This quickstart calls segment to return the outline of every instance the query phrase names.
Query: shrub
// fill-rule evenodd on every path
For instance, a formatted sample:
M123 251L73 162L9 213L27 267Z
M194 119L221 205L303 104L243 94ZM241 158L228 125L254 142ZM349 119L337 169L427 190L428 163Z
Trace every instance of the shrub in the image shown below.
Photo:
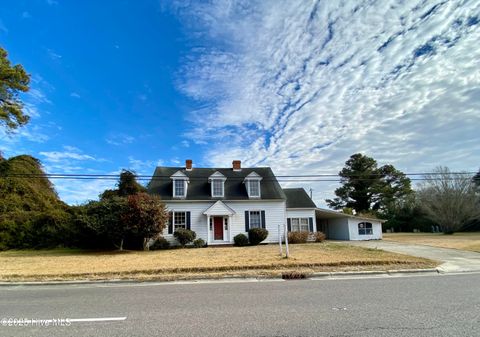
M246 235L242 234L239 234L234 237L234 245L237 246L244 246L248 245L248 237Z
M268 231L266 229L260 228L253 228L249 230L249 241L251 245L258 245L258 244L266 239L268 235Z
M150 247L150 250L159 250L168 249L170 246L170 242L166 239L163 237L158 237L153 243Z
M193 231L186 229L180 228L174 232L174 236L180 244L183 248L184 247L189 243L193 242L194 241L196 237L196 233Z
M289 232L288 235L288 242L293 244L300 243L306 243L309 235L309 232L307 231L297 231L293 232Z
M326 235L322 232L319 231L314 233L315 242L321 242L325 241L326 237Z
M199 238L193 241L193 246L196 248L202 248L206 246L206 245L205 241L201 238Z

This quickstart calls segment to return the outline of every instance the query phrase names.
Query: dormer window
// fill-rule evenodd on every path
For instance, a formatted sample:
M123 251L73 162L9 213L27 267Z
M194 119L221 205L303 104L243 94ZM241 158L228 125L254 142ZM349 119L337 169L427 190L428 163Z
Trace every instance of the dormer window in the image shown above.
M224 183L222 180L218 179L214 179L213 181L212 179L212 196L215 197L223 197L224 195Z
M172 180L172 187L173 193L172 193L174 198L186 198L187 194L187 190L189 179L182 171L178 171L170 177Z
M257 174L258 173L252 172L245 178L244 182L246 186L247 192L249 198L260 198L261 196L261 189L260 182L263 178Z
M214 197L220 197L220 198L224 197L224 184L226 180L226 177L222 174L217 171L209 177L209 181L211 185L211 196Z
M185 181L183 180L177 179L175 180L174 181L174 196L177 197L185 197Z

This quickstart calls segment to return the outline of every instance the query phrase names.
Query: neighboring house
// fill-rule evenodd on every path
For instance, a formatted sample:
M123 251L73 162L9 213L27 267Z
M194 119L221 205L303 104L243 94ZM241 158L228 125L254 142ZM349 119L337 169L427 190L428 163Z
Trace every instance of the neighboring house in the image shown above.
M283 237L286 223L289 231L299 231L304 230L312 232L318 231L317 224L321 222L327 236L336 239L342 239L336 232L343 233L344 240L377 238L377 227L371 230L376 234L357 237L350 235L351 230L343 230L344 224L353 226L358 218L331 211L325 216L325 210L318 209L303 188L282 189L270 167L242 168L239 160L233 161L232 168L193 168L191 160L187 160L185 167L157 167L148 186L148 193L159 195L165 204L169 213L169 223L162 236L173 242L173 232L179 228L191 229L196 232L198 238L202 238L209 244L232 244L235 236L241 233L246 234L250 228L265 228L270 233L264 242L272 243L280 241L279 235ZM370 228L367 224L365 230L370 234ZM337 222L337 218L343 218L344 222Z

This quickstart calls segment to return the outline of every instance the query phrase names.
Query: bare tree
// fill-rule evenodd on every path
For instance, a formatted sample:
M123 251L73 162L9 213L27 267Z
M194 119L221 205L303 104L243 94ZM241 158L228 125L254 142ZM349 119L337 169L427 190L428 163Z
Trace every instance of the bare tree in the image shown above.
M430 219L439 225L441 229L444 233L449 234L459 230L469 222L476 219L480 218L480 210L479 197L476 192L476 189L471 176L464 174L453 173L446 167L437 167L432 173L424 176L425 182L421 187L418 193L420 205L423 210Z

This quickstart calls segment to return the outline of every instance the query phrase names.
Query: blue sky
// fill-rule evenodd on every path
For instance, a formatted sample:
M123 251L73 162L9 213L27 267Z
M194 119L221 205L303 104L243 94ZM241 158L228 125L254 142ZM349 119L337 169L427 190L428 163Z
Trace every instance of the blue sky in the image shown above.
M391 163L405 172L425 172L439 165L446 165L455 170L477 171L480 165L480 8L478 1L367 1L324 2L308 1L89 1L35 0L29 1L1 1L0 6L0 42L14 63L21 63L32 76L31 92L23 96L26 110L32 117L30 124L12 135L0 134L0 149L7 157L27 153L39 158L49 173L117 173L122 168L132 169L141 174L152 174L156 165L181 166L188 157L198 166L230 166L232 159L239 159L249 166L271 166L277 174L309 174L336 173L351 154L361 152L376 158L380 164ZM56 181L55 185L61 197L69 203L77 203L94 198L112 183L103 181ZM317 204L333 194L334 184L304 182L297 185L313 189Z

